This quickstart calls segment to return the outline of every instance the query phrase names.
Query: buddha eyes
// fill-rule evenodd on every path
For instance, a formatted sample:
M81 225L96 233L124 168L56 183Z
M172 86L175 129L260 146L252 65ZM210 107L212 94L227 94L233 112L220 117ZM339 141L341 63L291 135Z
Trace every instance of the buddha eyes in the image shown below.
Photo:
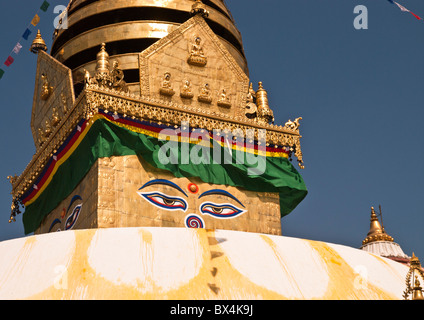
M200 207L200 212L203 214L207 214L217 218L225 219L228 218L232 218L239 215L240 215L247 211L238 208L230 204L221 204L207 203L203 203Z
M179 210L185 212L189 209L187 200L188 196L180 187L171 181L158 179L150 181L140 188L137 193L143 198L151 204L161 209L178 211ZM215 218L222 219L231 219L247 212L247 210L239 208L232 204L226 203L203 202L198 209L201 215L208 215ZM159 191L141 192L142 189L153 186L154 185L165 185L174 189L175 189L185 196L187 198L183 198L175 196L170 196ZM206 196L218 195L217 196L230 198L241 205L244 208L243 204L231 194L224 190L215 189L204 192L196 198L199 199ZM198 193L198 188L193 189L188 189L194 194ZM195 216L199 218L199 222L202 222L200 216ZM193 183L188 187L193 186ZM194 220L190 220L192 223ZM193 215L188 216L192 217Z
M159 192L144 193L140 192L139 193L140 197L141 196L152 204L160 208L168 210L179 210L186 211L187 209L187 204L185 200L181 198L177 197L172 197Z

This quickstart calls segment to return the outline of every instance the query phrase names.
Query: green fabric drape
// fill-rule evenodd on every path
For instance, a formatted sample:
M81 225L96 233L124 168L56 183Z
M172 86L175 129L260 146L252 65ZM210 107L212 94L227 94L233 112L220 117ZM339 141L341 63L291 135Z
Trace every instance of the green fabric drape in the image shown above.
M266 157L266 168L264 173L256 176L248 176L249 164L237 164L235 160L230 164L175 164L164 164L159 161L160 149L167 141L160 141L156 138L129 130L103 119L95 121L81 142L65 162L60 166L48 185L40 196L32 203L26 207L23 216L24 229L26 234L33 232L37 229L46 215L57 207L64 199L70 195L99 158L118 156L139 155L154 167L172 172L177 177L197 177L207 183L240 187L250 191L265 192L278 192L280 196L281 216L287 215L302 201L307 194L307 189L301 176L287 159L282 157ZM214 143L214 148L224 148ZM190 143L190 149L195 146Z

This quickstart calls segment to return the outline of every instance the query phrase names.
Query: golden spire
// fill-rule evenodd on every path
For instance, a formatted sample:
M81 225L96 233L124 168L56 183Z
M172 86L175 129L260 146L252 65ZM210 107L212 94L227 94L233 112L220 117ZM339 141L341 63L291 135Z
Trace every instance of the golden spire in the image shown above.
M370 229L367 235L367 237L363 240L362 244L364 245L371 242L382 241L389 241L393 243L394 239L386 233L384 229L381 225L375 212L374 207L371 207L371 216Z
M45 51L47 51L47 47L41 35L41 34L40 30L38 30L37 34L31 45L30 50L33 53L37 55L40 50Z
M258 121L262 124L268 124L274 121L274 117L273 112L270 108L269 105L267 92L263 87L263 83L259 81L259 87L257 91L256 92L256 98L258 113Z
M103 74L109 74L110 70L109 54L106 51L106 44L104 43L101 44L101 49L97 55L97 61L96 72L98 75Z

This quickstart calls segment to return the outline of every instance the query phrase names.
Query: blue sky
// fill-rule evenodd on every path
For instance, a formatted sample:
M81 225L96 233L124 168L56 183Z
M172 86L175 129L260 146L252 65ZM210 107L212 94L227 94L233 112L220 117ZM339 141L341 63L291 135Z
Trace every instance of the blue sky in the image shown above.
M424 261L424 242L422 236L424 221L422 201L424 197L424 89L424 23L401 11L386 0L226 0L242 35L252 83L263 81L278 125L301 116L302 149L306 168L300 171L309 190L308 196L290 215L282 219L283 235L340 244L358 248L368 232L371 206L377 208L381 203L385 229L409 256L413 252ZM30 127L30 122L37 57L28 51L34 32L10 68L2 66L6 73L0 81L0 105L3 113L0 119L1 148L0 185L0 241L24 236L21 216L12 224L8 223L11 199L11 188L6 176L23 172L35 152ZM17 0L9 3L0 12L0 61L4 61L18 41L43 1ZM48 12L40 13L41 21L38 26L50 49L55 15L52 8L56 5L66 5L68 1L52 0ZM368 30L355 30L353 23L355 18L354 9L358 4L368 7ZM398 0L401 4L424 18L424 2L416 0Z

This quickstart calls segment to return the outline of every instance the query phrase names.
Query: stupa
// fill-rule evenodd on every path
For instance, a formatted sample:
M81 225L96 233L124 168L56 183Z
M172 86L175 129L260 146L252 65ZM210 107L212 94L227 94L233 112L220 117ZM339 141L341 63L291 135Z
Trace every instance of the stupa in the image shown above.
M265 82L250 79L241 36L228 9L223 0L132 0L72 0L68 6L68 28L56 30L50 55L45 49L40 32L32 48L38 56L31 124L36 153L21 175L10 177L13 198L10 222L23 210L24 231L31 236L0 243L0 299L401 299L408 267L393 261L361 250L340 245L282 236L280 219L294 210L307 194L305 183L291 160L296 157L300 168L304 168L301 147L300 116L281 125L276 125Z

